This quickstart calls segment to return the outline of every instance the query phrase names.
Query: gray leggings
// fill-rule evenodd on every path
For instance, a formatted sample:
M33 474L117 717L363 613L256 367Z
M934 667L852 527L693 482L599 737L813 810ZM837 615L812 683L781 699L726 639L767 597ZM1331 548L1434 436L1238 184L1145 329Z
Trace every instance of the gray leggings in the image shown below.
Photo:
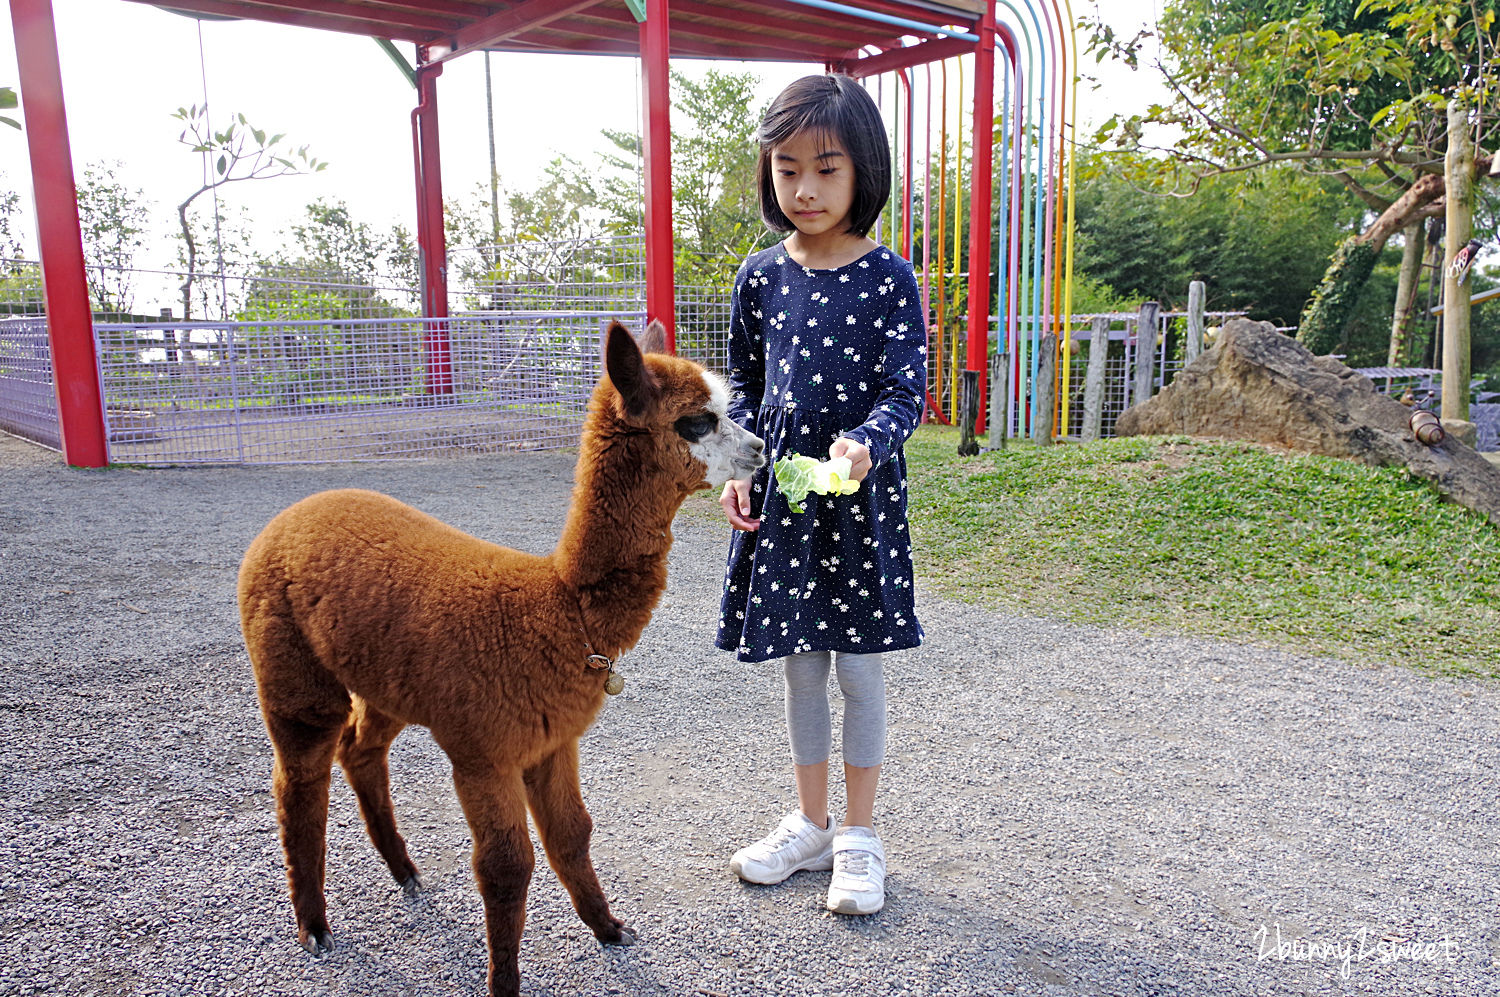
M845 701L842 750L845 764L857 767L872 767L882 764L886 737L885 690L881 655L821 651L795 654L784 657L786 709L793 764L806 765L828 761L831 752L832 736L828 688L830 658L836 659L837 677Z

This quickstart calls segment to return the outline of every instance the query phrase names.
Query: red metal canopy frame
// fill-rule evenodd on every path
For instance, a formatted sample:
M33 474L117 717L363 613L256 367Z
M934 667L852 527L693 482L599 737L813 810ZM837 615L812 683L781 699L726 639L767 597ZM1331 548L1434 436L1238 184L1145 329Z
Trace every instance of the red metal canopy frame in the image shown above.
M674 312L668 72L669 58L815 62L827 69L865 78L971 52L976 55L972 148L982 151L971 174L970 286L989 287L994 60L997 31L993 0L529 0L510 4L446 0L172 0L165 8L188 14L256 20L412 42L417 46L417 104L412 113L417 228L424 314L439 320L447 317L446 250L443 233L436 81L447 61L477 50L641 57L646 119L644 129L647 316L662 320L674 344ZM99 467L108 463L107 429L88 298L51 0L10 0L35 197L46 306L64 456L71 466ZM453 391L446 333L439 322L429 324L427 389L436 395ZM967 367L984 372L986 365L989 294L970 294ZM1014 62L1013 44L1002 27L1000 33Z

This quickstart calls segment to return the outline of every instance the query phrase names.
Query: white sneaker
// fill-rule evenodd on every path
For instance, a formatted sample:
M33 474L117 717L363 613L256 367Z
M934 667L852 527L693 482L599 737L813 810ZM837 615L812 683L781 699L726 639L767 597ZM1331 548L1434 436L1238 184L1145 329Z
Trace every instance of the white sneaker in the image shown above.
M834 836L831 816L826 827L820 828L807 819L800 811L793 811L784 817L776 829L763 839L736 852L730 862L730 868L738 877L749 882L766 885L780 883L798 870L828 870L833 868L832 848Z
M881 841L873 829L862 827L848 827L837 830L833 840L833 875L827 898L827 909L842 914L861 915L874 913L882 909L884 901L885 856Z

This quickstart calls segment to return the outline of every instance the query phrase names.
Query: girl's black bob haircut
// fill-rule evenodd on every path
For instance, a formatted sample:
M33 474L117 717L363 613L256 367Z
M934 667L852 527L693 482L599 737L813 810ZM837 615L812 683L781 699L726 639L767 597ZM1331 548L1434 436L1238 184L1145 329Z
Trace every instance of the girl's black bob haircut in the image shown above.
M760 149L756 173L760 212L770 229L786 233L796 228L777 203L773 182L774 172L770 159L774 148L802 132L835 136L854 163L855 191L849 215L849 233L866 236L887 202L891 187L890 148L878 107L865 89L849 76L832 74L805 77L790 84L772 101L755 135Z

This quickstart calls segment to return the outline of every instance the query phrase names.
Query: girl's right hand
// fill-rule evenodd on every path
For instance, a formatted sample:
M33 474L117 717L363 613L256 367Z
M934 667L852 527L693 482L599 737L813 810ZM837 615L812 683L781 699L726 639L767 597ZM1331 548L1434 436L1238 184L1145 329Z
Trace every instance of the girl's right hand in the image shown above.
M727 481L721 494L720 503L732 528L745 531L755 531L760 527L760 520L750 518L751 505L750 494L752 485L749 479Z

